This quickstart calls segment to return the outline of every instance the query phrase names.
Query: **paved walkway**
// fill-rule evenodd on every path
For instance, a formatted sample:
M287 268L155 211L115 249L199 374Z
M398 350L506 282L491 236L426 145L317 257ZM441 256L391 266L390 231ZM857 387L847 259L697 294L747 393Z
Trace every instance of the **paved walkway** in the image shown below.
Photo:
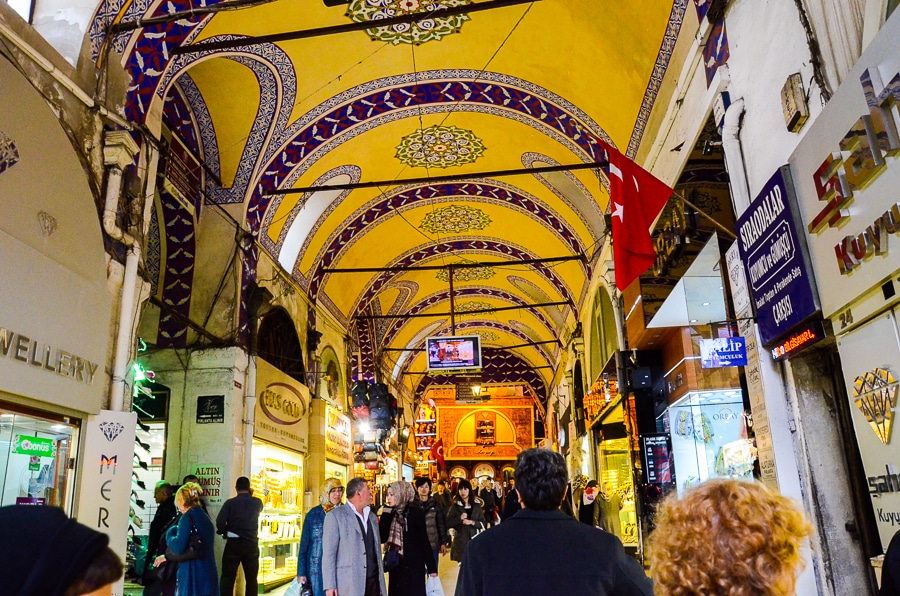
M454 596L459 569L458 563L451 561L449 555L445 555L440 557L439 572L439 576L442 582L445 596ZM266 596L283 596L289 585L285 585L266 593Z

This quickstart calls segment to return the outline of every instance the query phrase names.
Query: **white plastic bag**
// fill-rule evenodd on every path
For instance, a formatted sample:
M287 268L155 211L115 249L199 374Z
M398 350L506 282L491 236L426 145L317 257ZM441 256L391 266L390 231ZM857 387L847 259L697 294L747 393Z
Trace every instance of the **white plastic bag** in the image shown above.
M300 596L301 592L301 584L294 578L291 582L288 588L284 594L284 596Z
M426 596L444 596L444 592L442 586L440 578L438 577L429 576L426 582Z

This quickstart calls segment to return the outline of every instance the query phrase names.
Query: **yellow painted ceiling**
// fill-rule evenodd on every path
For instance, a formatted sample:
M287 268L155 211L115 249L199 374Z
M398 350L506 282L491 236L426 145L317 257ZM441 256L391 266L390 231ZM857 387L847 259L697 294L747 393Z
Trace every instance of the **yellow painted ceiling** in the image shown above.
M322 117L330 109L351 104L365 94L399 85L400 76L408 86L434 79L471 85L491 83L492 101L466 99L425 107L410 95L409 103L387 106L387 93L371 98L372 108L388 114L375 125L352 125L342 137L293 165L293 179L279 178L277 189L305 187L338 171L353 181L402 181L407 178L465 174L472 178L465 192L446 187L393 207L350 234L347 226L398 193L396 184L317 196L310 193L281 195L268 202L259 236L276 259L290 242L299 255L285 266L306 289L317 279L316 307L329 309L352 330L360 313L412 312L420 302L450 289L435 271L321 274L324 255L331 255L330 267L350 268L488 262L501 262L488 277L454 283L456 290L481 288L496 295L454 297L455 308L470 302L496 307L571 299L571 305L458 316L456 321L476 324L465 329L485 334L485 345L498 348L559 337L589 300L586 294L594 258L605 240L599 232L608 200L600 171L584 170L545 176L544 181L531 174L488 179L483 172L524 167L532 162L571 164L591 161L573 139L548 125L547 110L565 111L585 135L605 135L624 152L633 136L640 137L647 112L659 90L650 81L656 67L658 77L666 68L664 37L672 21L677 28L684 2L623 0L542 0L471 14L456 32L418 44L373 39L363 31L271 43L265 53L286 57L288 78L279 80L278 89L261 89L255 75L244 63L219 56L199 61L187 70L209 112L218 145L218 165L225 188L232 184L242 163L253 161L247 196L279 159L290 138L275 131L260 139L249 134L263 102L273 95L290 99L286 125L300 128L318 120L323 132L335 123ZM280 0L251 8L216 13L192 44L228 36L261 36L351 23L346 13L366 6L410 10L429 4L423 0L354 0L351 4L327 8L321 0ZM387 321L387 343L402 347L415 343L425 330L450 332L448 316ZM463 149L473 150L447 167L426 166L410 139L437 126L450 130L447 137L419 144L442 156ZM560 347L550 344L513 350L532 366L544 366ZM515 263L522 258L549 258L580 254L570 243L575 242L586 260L547 264L543 268ZM413 353L407 371L420 373L426 365L422 353ZM449 300L442 300L417 312L448 313ZM509 192L525 198L517 206L499 196ZM468 240L471 248L433 248ZM442 5L468 4L468 0L429 0ZM404 142L412 163L404 163L398 155ZM429 185L422 183L404 191L411 197ZM429 250L433 253L409 264L410 255ZM378 289L364 301L360 300L378 279ZM549 385L553 369L539 369ZM526 105L514 115L510 105ZM238 57L241 48L223 52ZM391 353L389 364L403 358ZM338 118L352 118L350 108ZM283 89L297 88L289 98Z

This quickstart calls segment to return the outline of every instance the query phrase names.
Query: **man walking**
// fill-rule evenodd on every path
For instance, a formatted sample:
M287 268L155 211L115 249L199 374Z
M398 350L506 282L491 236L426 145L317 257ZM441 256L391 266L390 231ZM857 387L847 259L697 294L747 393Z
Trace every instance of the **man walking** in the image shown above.
M524 508L498 526L485 532L470 542L461 563L456 592L456 596L520 596L524 594L579 594L637 596L649 596L653 594L652 584L637 561L627 555L618 537L579 522L559 509L567 484L566 462L560 454L544 449L527 449L519 453L515 471L516 487Z
M251 494L249 478L241 476L237 480L235 486L237 495L225 501L216 519L217 532L225 537L226 541L222 562L222 572L220 584L221 596L233 596L238 566L242 566L246 582L245 596L257 595L258 589L257 577L259 568L258 527L259 516L263 508L263 502Z
M346 493L347 503L334 508L325 518L323 533L323 552L322 559L323 585L326 596L387 596L381 553L378 523L375 513L370 511L371 492L364 478L353 478L347 484Z
M154 492L154 498L158 506L150 525L145 561L147 561L144 577L144 585L148 586L156 582L156 576L151 563L157 555L164 554L165 549L160 553L160 540L164 532L178 514L174 501L174 487L169 483L163 480L156 484Z

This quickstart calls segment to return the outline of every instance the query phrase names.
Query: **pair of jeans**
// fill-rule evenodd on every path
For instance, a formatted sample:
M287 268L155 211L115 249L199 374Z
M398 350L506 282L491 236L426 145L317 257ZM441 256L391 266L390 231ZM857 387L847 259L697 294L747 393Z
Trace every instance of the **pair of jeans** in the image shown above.
M222 561L222 571L220 585L221 596L233 596L238 566L243 566L246 585L245 596L256 596L258 592L259 550L257 542L238 538L229 538L226 543Z
M435 562L436 568L436 570L439 563L440 549L436 549L438 550L433 550L433 554Z

